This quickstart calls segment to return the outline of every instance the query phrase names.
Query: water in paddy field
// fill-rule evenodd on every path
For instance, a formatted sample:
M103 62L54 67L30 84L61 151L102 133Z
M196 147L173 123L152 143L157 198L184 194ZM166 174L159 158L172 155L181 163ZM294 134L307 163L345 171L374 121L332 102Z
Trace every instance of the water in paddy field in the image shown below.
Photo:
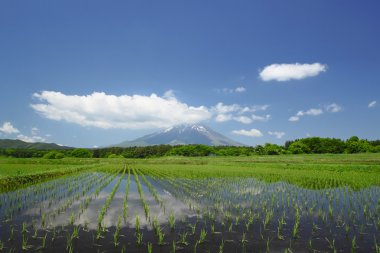
M135 174L117 174L94 172L87 172L46 182L15 191L0 194L0 250L7 252L11 251L72 252L100 251L111 252L148 252L148 247L152 247L152 252L281 252L288 250L295 252L352 252L376 252L380 244L380 187L371 187L355 191L346 187L317 190L305 189L283 182L269 184L252 178L216 178L192 179L167 177L163 174L144 174L137 170Z

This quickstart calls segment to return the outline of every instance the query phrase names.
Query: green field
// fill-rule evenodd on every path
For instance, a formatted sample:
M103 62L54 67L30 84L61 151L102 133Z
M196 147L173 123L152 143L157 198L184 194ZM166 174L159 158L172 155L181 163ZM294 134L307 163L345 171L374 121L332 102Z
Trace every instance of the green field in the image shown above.
M30 159L0 158L0 190L12 189L43 180L60 176L83 170L92 169L101 170L113 165L117 167L125 164L149 171L162 170L169 175L177 177L228 177L232 176L245 177L254 177L269 182L283 181L307 188L320 188L344 186L349 186L356 189L373 185L380 185L380 154L374 154L370 154L298 155L231 157L201 157L197 158L181 157L170 157L143 159L101 159L67 158L55 160L51 159Z

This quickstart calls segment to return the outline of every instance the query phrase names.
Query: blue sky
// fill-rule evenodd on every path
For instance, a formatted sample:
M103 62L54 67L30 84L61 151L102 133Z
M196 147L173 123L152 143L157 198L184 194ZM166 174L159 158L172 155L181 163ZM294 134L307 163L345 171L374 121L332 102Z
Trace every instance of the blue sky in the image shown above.
M380 28L379 1L297 1L63 1L28 1L6 0L0 2L0 107L0 138L16 138L31 141L44 141L79 147L102 146L136 138L174 124L202 122L232 139L251 145L269 142L282 144L287 140L309 136L348 138L353 135L370 139L379 139L380 119Z

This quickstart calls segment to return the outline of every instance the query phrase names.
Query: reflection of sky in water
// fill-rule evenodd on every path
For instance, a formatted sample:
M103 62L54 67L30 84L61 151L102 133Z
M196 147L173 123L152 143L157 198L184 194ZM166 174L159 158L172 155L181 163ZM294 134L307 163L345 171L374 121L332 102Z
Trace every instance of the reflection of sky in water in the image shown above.
M146 219L134 175L131 176L127 205L127 221L125 225L123 218L123 203L125 196L128 175L125 175L104 217L104 223L107 227L116 226L118 218L121 215L122 226L135 227L135 216L139 215L141 228L151 229L151 222L155 216L160 225L167 225L170 213L174 214L177 221L195 216L197 212L190 209L188 204L201 210L200 215L213 208L218 208L221 214L228 211L234 218L235 214L235 206L239 209L250 209L257 213L262 212L263 205L269 207L272 201L276 204L273 208L281 213L283 209L292 212L293 205L305 206L315 204L313 217L315 217L319 208L327 213L330 202L334 208L334 212L341 214L342 218L347 219L349 210L355 211L354 219L363 220L363 209L366 204L370 212L375 213L380 195L380 187L372 187L358 191L352 191L347 188L340 188L321 190L312 190L304 189L282 182L269 184L250 178L234 178L200 179L195 180L187 179L158 179L145 176L156 191L159 198L164 204L158 204L144 181L139 177L144 196L150 211L150 220ZM41 184L39 188L56 186L57 196L66 196L61 199L55 200L51 207L47 207L51 197L51 192L45 192L44 198L33 191L35 186L30 187L13 192L0 194L0 199L2 204L0 208L0 214L4 213L9 206L10 198L14 199L18 196L26 196L31 199L20 198L21 204L29 203L30 208L25 208L13 216L13 220L20 223L24 221L30 224L33 219L36 224L41 224L42 213L46 214L46 222L49 227L68 225L71 214L75 215L74 225L85 224L91 229L97 229L98 216L104 204L118 181L118 176L100 191L95 199L95 188L99 186L101 182L95 181L104 175L100 173L89 173L51 181ZM52 217L53 213L70 199L66 193L68 185L79 177L84 187L89 184L93 185L86 194L82 196L82 187L78 188L77 192L73 192L71 197L79 192L81 198L73 201L66 211ZM87 209L80 215L80 205L89 196L93 197ZM287 206L287 199L291 200L290 206ZM218 201L219 205L213 206ZM216 218L221 219L222 215ZM350 199L354 204L350 204Z

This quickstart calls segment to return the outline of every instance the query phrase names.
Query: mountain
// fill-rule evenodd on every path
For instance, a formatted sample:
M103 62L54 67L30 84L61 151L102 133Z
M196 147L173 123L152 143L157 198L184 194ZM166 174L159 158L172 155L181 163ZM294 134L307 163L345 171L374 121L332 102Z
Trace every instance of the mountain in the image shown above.
M72 149L71 147L61 146L57 144L53 143L47 143L37 142L33 143L25 142L20 140L6 139L0 139L0 148L5 149L5 148L20 149L29 149L48 150L55 150Z
M245 145L235 141L203 125L195 124L193 125L182 125L171 127L163 131L147 135L136 139L132 141L125 141L113 146L120 147L145 146L165 144L172 145L200 144L212 146L243 146Z

